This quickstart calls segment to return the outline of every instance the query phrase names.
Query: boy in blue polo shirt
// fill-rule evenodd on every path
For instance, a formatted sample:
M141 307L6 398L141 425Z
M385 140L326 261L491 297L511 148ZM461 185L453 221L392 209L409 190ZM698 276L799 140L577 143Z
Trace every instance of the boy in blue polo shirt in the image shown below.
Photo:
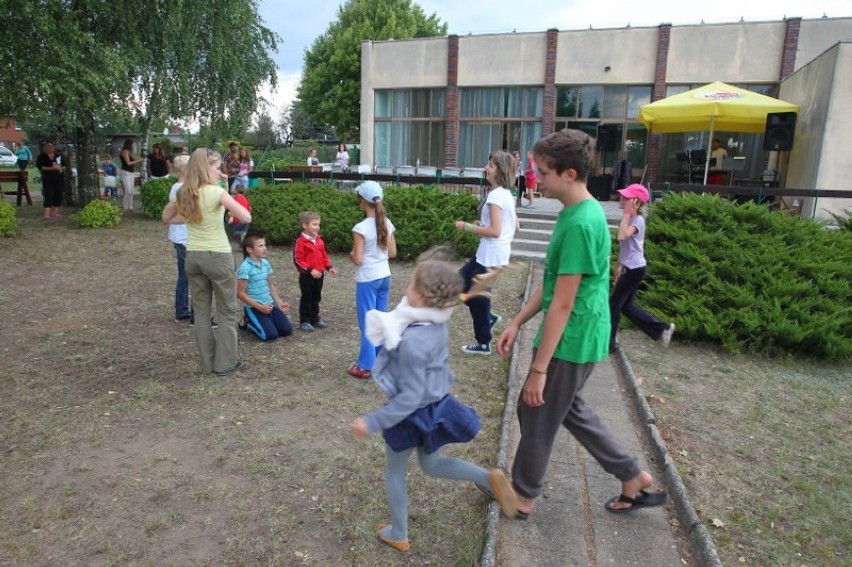
M292 335L292 326L284 312L290 306L281 300L276 286L271 277L273 271L267 257L267 247L264 233L253 232L245 236L242 243L245 258L237 272L237 297L245 306L245 317L246 327L264 341L270 341L282 336Z

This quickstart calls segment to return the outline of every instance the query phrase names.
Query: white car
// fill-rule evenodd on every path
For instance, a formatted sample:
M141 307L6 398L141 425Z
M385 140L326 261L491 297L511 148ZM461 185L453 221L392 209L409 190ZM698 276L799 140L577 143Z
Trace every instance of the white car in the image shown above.
M13 166L17 164L17 159L16 155L7 148L3 146L0 146L0 166Z

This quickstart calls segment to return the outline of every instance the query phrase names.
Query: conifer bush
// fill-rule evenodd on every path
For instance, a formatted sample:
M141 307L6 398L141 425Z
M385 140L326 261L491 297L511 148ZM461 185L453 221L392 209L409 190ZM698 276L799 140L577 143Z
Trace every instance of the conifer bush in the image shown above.
M17 224L16 211L14 207L4 200L0 199L0 236L5 237L16 237Z
M81 228L111 228L117 226L121 220L121 212L117 206L107 201L99 200L92 200L79 213L77 219Z
M263 185L248 192L247 196L252 207L252 227L265 230L269 242L288 245L292 244L302 231L298 223L299 212L306 210L318 212L322 218L321 233L329 251L347 253L353 246L352 227L365 217L358 206L355 193L340 190L330 185L296 182L272 186ZM399 259L412 259L432 246L440 244L451 246L461 258L472 255L476 250L477 239L474 235L456 230L453 224L455 220L473 221L476 217L477 197L469 194L449 194L430 187L386 187L385 192L385 207L394 225Z
M649 220L645 244L648 272L640 303L676 324L679 338L717 342L733 352L748 351L770 355L797 354L833 360L852 360L852 239L850 231L825 230L820 224L772 212L754 203L739 205L710 196L683 195L668 197L654 204Z

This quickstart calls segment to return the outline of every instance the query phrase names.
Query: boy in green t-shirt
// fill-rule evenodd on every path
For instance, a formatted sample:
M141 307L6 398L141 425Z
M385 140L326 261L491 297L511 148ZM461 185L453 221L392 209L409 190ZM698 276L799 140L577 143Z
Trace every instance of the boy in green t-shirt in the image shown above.
M639 467L638 460L627 453L605 424L582 397L582 389L597 363L607 357L610 331L609 294L609 259L611 248L610 235L602 208L587 190L586 183L593 147L592 139L582 131L566 129L550 135L536 143L533 150L538 167L538 186L543 196L559 200L565 206L559 215L547 252L543 285L533 293L528 302L514 318L497 340L498 354L508 356L520 328L540 311L544 312L544 320L535 339L533 359L518 404L518 414L521 436L512 468L513 485L519 496L518 517L524 519L532 512L534 501L539 495L555 437L562 424L607 471L622 482L621 495L610 499L605 506L608 511L618 513L665 503L665 492L647 492L654 478Z

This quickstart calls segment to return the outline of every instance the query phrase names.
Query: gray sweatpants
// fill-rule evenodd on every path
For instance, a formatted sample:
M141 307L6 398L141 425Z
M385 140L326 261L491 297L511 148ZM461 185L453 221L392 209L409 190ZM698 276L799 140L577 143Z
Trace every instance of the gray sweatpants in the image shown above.
M512 468L512 482L519 495L531 499L538 497L541 493L542 482L548 465L554 441L560 425L564 425L568 430L600 464L604 470L622 481L633 478L640 473L638 459L628 454L606 425L592 408L587 405L581 396L581 392L596 363L576 364L553 358L547 369L548 374L543 394L545 404L534 409L525 405L521 396L517 409L521 435Z
M238 342L237 327L238 313L241 311L236 298L236 282L233 256L231 253L188 250L186 254L185 267L189 282L192 306L194 313L194 334L200 357L201 371L205 373L226 372L234 368L238 360ZM214 334L211 323L213 296L216 300L216 321L219 327Z

